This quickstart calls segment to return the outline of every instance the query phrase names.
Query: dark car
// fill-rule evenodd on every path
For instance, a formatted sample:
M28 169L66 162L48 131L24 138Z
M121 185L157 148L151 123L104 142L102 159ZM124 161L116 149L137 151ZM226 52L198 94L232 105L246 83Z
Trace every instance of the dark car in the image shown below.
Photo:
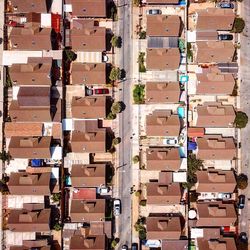
M151 9L147 11L146 14L149 15L160 15L162 13L160 9Z
M248 238L246 233L245 232L241 232L239 235L239 240L242 242L247 243L248 242Z
M136 243L132 243L131 250L138 250L138 244Z
M238 198L238 207L239 209L243 209L245 205L245 195L240 195Z
M222 2L221 4L220 2L218 6L221 8L228 8L233 9L234 8L234 4L232 3Z
M231 34L219 34L218 36L218 40L222 40L220 41L227 40L233 40L233 35Z
M86 95L89 96L93 95L93 90L89 88L86 88L85 91Z
M98 95L99 94L109 94L109 89L103 88L101 89L94 89L94 94Z

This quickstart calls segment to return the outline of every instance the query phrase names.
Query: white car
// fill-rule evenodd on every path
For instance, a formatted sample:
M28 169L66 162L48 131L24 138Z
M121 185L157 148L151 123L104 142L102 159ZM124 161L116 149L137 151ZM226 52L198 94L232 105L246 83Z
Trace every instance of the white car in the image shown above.
M109 187L101 186L103 187L99 187L97 190L97 193L102 194L108 194L110 190L110 188Z
M121 213L121 201L119 199L115 199L113 203L113 212L115 216L119 216Z
M173 146L177 144L178 142L179 141L175 138L167 138L169 139L165 139L164 142L165 145L172 145Z

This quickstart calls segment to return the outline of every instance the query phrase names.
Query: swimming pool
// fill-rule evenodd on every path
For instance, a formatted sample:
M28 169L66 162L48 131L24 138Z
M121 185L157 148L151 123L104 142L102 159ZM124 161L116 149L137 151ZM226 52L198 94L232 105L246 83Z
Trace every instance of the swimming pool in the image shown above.
M179 154L181 158L186 158L185 148L183 147L179 147Z
M178 107L177 109L177 113L180 119L181 117L182 119L185 118L185 108L183 107Z

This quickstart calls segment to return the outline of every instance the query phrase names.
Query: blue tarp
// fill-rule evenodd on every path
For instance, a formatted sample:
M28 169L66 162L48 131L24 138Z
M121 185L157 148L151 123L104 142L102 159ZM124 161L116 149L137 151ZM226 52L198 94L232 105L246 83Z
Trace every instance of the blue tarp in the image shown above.
M31 164L33 167L37 167L42 166L43 160L39 159L33 159L31 160Z
M196 150L197 149L197 145L196 142L193 142L189 141L188 144L188 150Z

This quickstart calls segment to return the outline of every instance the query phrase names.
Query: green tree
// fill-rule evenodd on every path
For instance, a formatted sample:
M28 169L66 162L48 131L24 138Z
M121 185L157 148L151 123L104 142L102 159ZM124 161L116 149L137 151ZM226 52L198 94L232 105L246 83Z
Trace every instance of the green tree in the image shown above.
M137 60L139 67L139 72L146 72L146 68L144 64L145 60L144 58L145 54L144 52L140 52L138 58L138 62Z
M112 140L112 145L116 146L117 145L121 142L121 138L119 137L117 137Z
M141 2L140 0L133 0L133 2L134 6L139 7Z
M139 34L139 39L146 39L146 31L140 31Z
M121 77L121 72L120 68L113 67L111 70L110 75L109 77L111 81L115 81L120 79Z
M234 124L236 128L242 128L246 127L246 126L248 122L248 118L247 114L241 111L237 111L239 112L236 112L236 116L234 122Z
M2 151L4 152L0 152L0 160L2 160L4 162L10 163L9 162L12 158L10 154L8 153L10 152Z
M139 236L140 240L145 240L146 238L146 229L147 228L143 227L139 230Z
M240 33L244 30L245 26L245 21L242 19L244 18L236 17L234 21L233 28L232 27L232 32L236 33Z
M242 190L247 188L248 184L248 177L244 174L239 174L241 175L237 176L237 187Z
M145 89L144 85L135 85L134 89L133 90L133 95L134 103L137 104L143 104L144 102L145 92L144 87Z
M113 35L111 39L111 43L112 47L118 47L119 43L119 37L114 35Z
M140 156L139 155L135 155L132 160L133 160L134 165L135 164L139 162L140 160Z
M146 200L141 200L139 203L140 206L146 206L147 202Z
M120 102L114 102L111 107L111 111L113 114L117 114L121 112L122 107Z

